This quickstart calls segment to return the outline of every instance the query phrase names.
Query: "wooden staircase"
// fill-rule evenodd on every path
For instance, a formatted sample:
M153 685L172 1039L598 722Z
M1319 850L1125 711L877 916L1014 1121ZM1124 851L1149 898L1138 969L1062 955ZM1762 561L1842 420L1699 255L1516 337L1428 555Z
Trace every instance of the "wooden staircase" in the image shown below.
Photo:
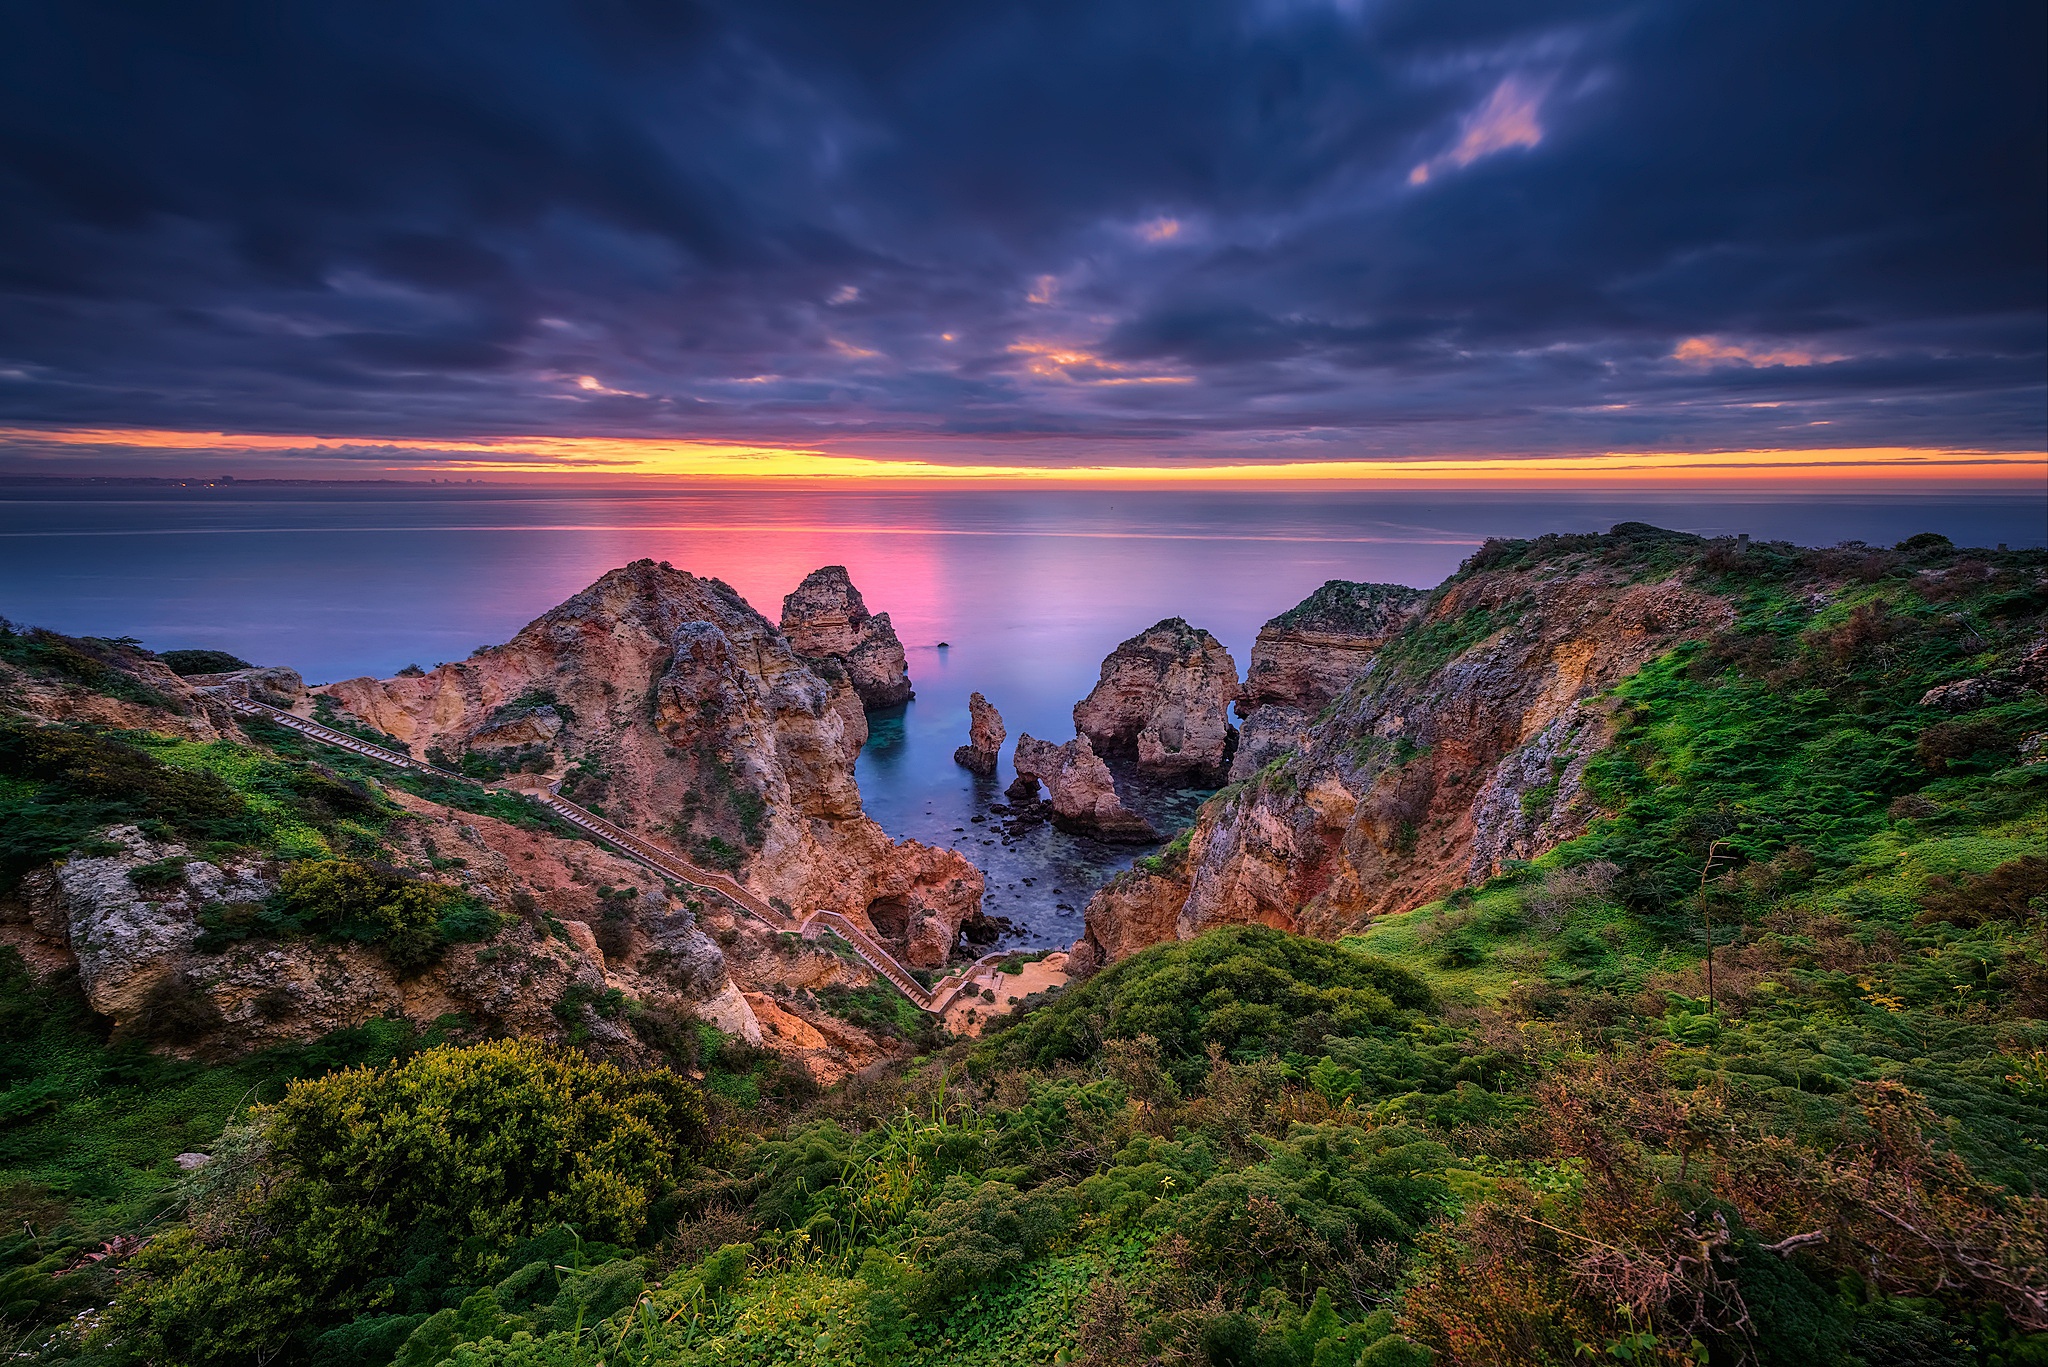
M857 957L919 1009L936 1014L942 1012L975 973L1002 955L993 955L927 989L858 922L834 910L813 910L796 919L781 913L727 875L699 867L676 852L631 832L549 790L537 792L493 784L497 791L516 792L664 878L709 895L781 933L805 932L814 925L829 929L852 948ZM473 780L298 715L248 698L229 685L209 690L233 712L277 724L312 739L388 765L466 783Z

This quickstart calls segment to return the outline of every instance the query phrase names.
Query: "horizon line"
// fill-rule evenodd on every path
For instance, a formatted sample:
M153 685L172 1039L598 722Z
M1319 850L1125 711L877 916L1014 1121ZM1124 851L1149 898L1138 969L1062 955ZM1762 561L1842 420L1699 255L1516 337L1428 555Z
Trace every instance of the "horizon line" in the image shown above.
M1979 487L2035 482L2048 494L2048 452L1914 446L1621 451L1518 456L1476 455L1260 461L1217 459L1168 464L1098 460L1039 465L845 455L816 446L723 443L662 438L531 436L444 439L357 437L138 428L0 428L0 450L72 468L0 472L6 478L133 478L220 482L217 475L90 474L77 467L89 448L100 463L178 452L262 461L268 469L224 472L228 481L279 478L357 482L404 477L532 478L613 481L630 486L680 480L721 484L843 484L1093 487L1203 485L1587 486L1614 482L1658 485L1813 482L1837 487L1853 480L1917 486L1939 483ZM356 467L349 473L289 475L279 464L330 465L340 459Z

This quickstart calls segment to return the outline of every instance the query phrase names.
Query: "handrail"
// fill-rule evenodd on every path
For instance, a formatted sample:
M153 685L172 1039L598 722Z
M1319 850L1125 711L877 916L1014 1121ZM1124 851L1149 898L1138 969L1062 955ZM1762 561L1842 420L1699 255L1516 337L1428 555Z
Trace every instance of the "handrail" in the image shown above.
M821 921L842 938L869 967L887 979L913 1004L926 1011L933 1011L932 994L850 918L838 912L820 909L804 917L804 924Z
M464 782L472 781L464 776L375 744L288 711L228 692L217 694L231 711L271 721L321 741L391 765Z
M686 884L714 894L784 933L794 928L789 918L778 912L729 877L702 869L679 855L634 834L552 792L528 794L534 800L576 826L629 854L642 864Z
M1010 951L996 951L979 959L956 974L949 975L935 984L931 990L932 1003L931 1011L940 1012L950 1005L983 969L1009 957Z

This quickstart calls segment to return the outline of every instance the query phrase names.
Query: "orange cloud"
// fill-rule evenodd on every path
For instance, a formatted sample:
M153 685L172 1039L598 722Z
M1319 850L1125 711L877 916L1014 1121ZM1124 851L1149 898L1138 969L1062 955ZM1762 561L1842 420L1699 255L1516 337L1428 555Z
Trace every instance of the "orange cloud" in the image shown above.
M1124 364L1109 361L1084 349L1052 343L1022 341L1011 345L1007 350L1025 358L1024 367L1027 372L1038 377L1089 385L1184 384L1193 382L1192 376L1131 374Z
M1798 347L1770 348L1728 341L1714 336L1699 336L1684 339L1672 354L1674 359L1696 365L1741 364L1753 367L1802 367L1847 359L1841 354L1825 354Z
M601 395L646 398L647 394L639 392L622 390L610 387L604 384L592 375L580 375L574 377L575 386L582 391Z
M1459 140L1450 150L1411 169L1409 184L1423 185L1437 171L1447 166L1462 168L1486 156L1517 147L1532 148L1540 144L1545 133L1537 120L1541 102L1548 89L1548 84L1525 84L1520 77L1510 76L1501 81L1484 103L1464 119Z
M1055 485L1346 485L1502 487L1837 483L1848 481L2038 486L2048 475L2048 453L1914 448L1805 449L1711 452L1603 453L1534 457L1444 457L1427 459L1149 464L1104 462L1070 466L958 463L842 455L814 449L641 438L518 437L440 441L126 429L44 430L0 427L0 451L92 450L104 456L184 451L222 456L350 457L351 467L381 473L496 474L718 481L792 480Z
M1170 217L1160 217L1139 225L1137 230L1138 236L1148 243L1156 243L1172 239L1180 233L1182 225L1177 219Z

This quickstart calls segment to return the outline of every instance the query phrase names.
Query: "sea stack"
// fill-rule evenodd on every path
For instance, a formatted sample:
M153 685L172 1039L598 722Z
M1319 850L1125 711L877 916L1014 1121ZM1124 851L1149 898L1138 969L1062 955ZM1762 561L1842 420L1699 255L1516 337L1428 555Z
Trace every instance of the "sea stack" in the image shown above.
M1011 785L1013 797L1024 779L1043 783L1049 792L1055 826L1107 841L1141 843L1159 839L1159 833L1144 817L1126 807L1115 788L1111 772L1084 735L1058 746L1026 735L1019 736L1014 759L1020 783Z
M1221 782L1237 738L1228 711L1240 692L1236 664L1226 648L1211 634L1177 617L1164 620L1120 644L1102 663L1099 682L1073 710L1076 729L1101 754L1135 757L1140 771L1198 782Z
M973 692L969 701L971 719L969 743L956 749L954 757L956 763L983 777L992 777L996 771L999 751L1006 738L1006 732L999 712L980 692Z
M815 570L784 600L780 626L795 653L810 661L835 660L845 669L864 708L871 711L900 706L913 698L905 654L887 613L871 614L844 566L832 565Z

